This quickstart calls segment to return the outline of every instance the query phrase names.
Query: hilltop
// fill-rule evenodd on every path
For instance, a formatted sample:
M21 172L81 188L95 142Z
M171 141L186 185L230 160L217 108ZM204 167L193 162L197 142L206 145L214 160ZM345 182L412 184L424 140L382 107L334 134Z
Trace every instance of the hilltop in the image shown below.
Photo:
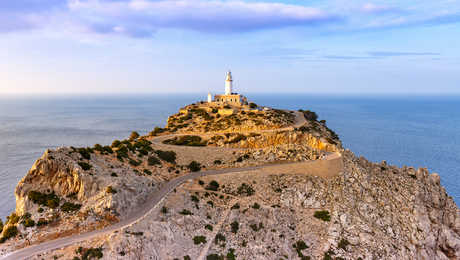
M338 135L311 110L291 111L262 107L252 103L236 106L201 103L186 106L168 118L167 125L142 136L134 131L127 140L114 140L111 145L79 148L67 147L46 151L16 187L16 209L2 227L2 254L43 242L69 236L75 237L72 243L60 244L58 239L48 252L34 248L23 250L38 259L55 257L64 259L89 257L109 259L312 259L454 259L460 257L460 213L458 207L440 184L439 175L410 167L400 168L383 163L372 163L343 148ZM88 234L80 238L75 234ZM101 229L101 233L90 232Z

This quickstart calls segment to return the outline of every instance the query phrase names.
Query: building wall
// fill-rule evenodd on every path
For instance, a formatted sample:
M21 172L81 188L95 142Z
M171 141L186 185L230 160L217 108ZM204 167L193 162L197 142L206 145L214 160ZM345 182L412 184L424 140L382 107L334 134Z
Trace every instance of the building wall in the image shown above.
M240 106L246 103L246 99L244 96L237 94L233 94L235 95L215 95L214 100L214 102L225 104L237 105Z

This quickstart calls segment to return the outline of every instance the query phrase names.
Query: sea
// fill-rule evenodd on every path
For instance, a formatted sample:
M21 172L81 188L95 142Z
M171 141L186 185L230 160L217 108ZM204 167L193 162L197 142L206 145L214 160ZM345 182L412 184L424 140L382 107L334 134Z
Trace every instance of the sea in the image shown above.
M298 94L254 94L247 94L249 100L261 105L279 108L296 110L301 109L315 111L340 137L345 147L357 154L375 162L385 160L390 164L401 166L427 167L429 171L439 173L442 184L459 206L460 200L460 96L341 96ZM3 219L15 209L14 189L18 182L45 150L65 146L85 147L97 144L109 144L115 139L126 139L133 130L145 135L156 126L164 127L168 116L177 112L180 107L206 98L206 93L199 94L156 94L134 95L64 95L44 96L16 95L0 96L0 217Z

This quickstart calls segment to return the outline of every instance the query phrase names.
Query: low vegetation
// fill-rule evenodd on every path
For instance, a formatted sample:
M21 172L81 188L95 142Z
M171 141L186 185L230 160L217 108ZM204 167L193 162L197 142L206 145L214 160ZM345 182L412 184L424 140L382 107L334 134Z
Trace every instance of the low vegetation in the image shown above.
M203 140L202 139L200 136L185 135L183 136L175 137L171 139L168 139L162 142L165 144L175 145L190 146L205 146L207 145L207 141Z
M201 169L201 164L195 161L191 161L189 165L187 165L187 167L190 171L195 172L200 171Z
M61 206L61 210L64 212L71 212L80 210L80 209L82 205L80 204L75 204L70 202L66 202Z
M254 195L255 191L251 185L244 183L243 183L238 187L237 192L237 194L245 196L250 196Z
M216 181L214 180L210 182L205 188L206 190L217 191L219 188L219 183Z
M14 237L18 234L18 230L16 226L8 226L3 232L3 234L1 238L0 239L0 243L3 243L9 239Z
M103 257L103 250L101 247L97 248L87 248L79 247L76 251L77 254L80 255L80 258L76 257L74 257L74 260L79 259L84 260L95 259L99 259Z
M179 214L184 215L192 215L194 214L190 211L186 209L183 209L183 210L179 212Z
M28 194L28 198L34 203L42 206L46 206L50 208L55 208L59 206L60 200L60 199L54 192L50 193L43 193L36 191L30 191Z
M195 245L204 244L207 242L206 239L206 237L204 236L195 236L193 239Z
M81 161L79 162L78 163L78 164L82 169L86 171L91 169L92 167L92 165L86 162Z
M173 151L168 151L156 150L155 152L158 156L161 159L167 162L171 163L175 163L176 161L176 153Z
M330 212L326 210L322 210L320 211L316 211L315 210L314 217L322 220L327 222L330 221L331 217L329 213Z
M235 234L238 232L239 228L239 223L236 221L235 221L230 224L232 233L236 233Z

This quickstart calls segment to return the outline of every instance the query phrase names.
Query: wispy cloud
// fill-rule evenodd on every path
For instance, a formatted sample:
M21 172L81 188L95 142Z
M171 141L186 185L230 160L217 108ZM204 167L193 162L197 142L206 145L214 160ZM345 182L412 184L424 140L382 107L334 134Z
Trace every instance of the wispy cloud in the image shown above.
M408 56L439 56L440 54L441 53L429 52L403 52L385 51L372 51L367 53L370 55L376 57L389 57Z
M403 11L401 8L385 5L379 5L371 3L365 3L360 9L362 12L371 14L375 14L394 13L399 13Z
M181 0L173 1L169 0L157 1L134 0L130 1L102 2L89 1L85 2L77 1L70 4L70 11L78 15L82 23L87 24L89 29L99 33L120 33L135 36L148 36L159 28L180 28L212 33L241 32L295 26L311 26L332 23L341 20L339 16L325 12L319 9L301 6L278 3L231 1L205 1L201 0L189 1ZM97 19L101 17L105 19Z

